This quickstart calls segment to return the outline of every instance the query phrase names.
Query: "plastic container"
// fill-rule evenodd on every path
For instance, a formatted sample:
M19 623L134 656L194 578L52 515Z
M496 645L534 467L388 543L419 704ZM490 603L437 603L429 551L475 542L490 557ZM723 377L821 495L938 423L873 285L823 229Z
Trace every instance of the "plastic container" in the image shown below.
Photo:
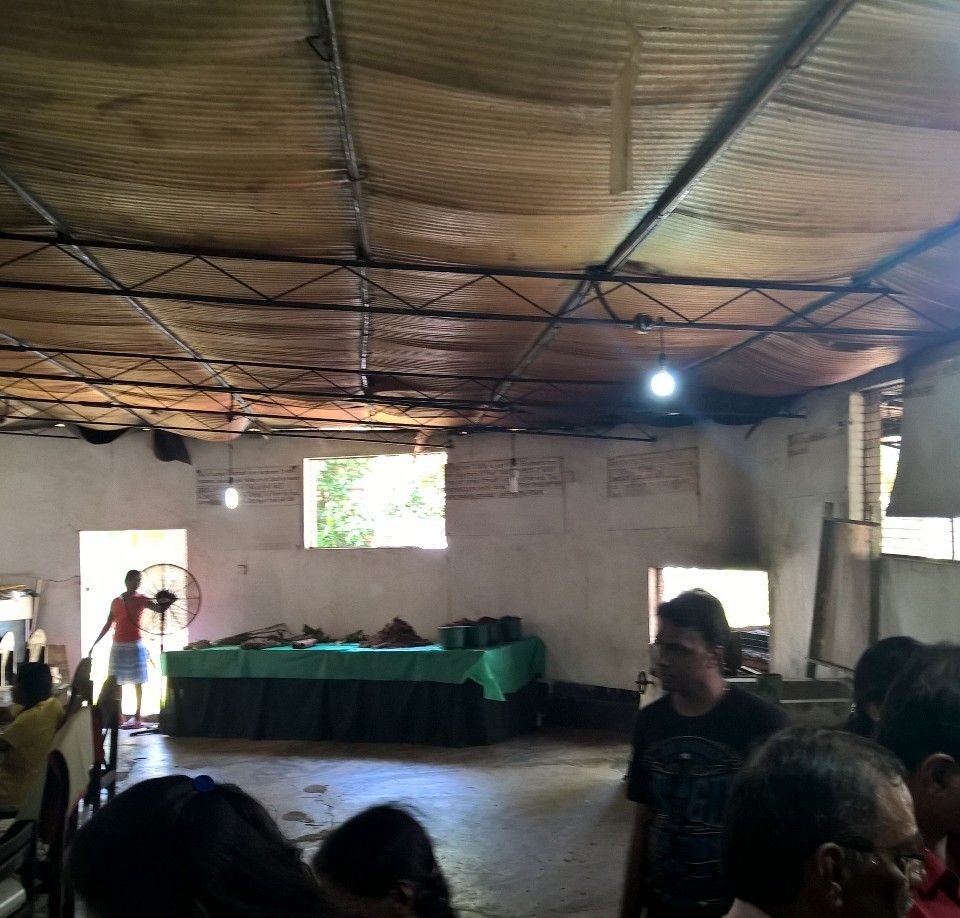
M475 626L469 625L461 625L459 626L443 626L438 629L438 643L447 650L470 648Z
M500 619L501 640L505 642L512 642L521 640L523 636L522 621L519 617L513 616L505 616Z
M484 617L478 621L478 624L487 628L487 646L491 646L499 644L504 640L501 630L501 623L499 619L495 619L491 617Z
M490 645L490 630L487 624L482 622L478 622L473 626L474 638L474 643L471 645L476 648L484 648Z

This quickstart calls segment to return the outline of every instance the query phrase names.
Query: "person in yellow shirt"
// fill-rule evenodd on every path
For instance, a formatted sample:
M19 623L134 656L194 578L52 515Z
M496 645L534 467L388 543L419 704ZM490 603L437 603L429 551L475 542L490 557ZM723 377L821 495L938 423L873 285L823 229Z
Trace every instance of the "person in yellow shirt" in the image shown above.
M52 675L48 665L41 663L23 663L18 667L14 689L14 701L23 707L12 723L0 734L0 750L2 757L0 764L0 809L14 809L19 807L33 784L43 774L54 736L63 718L63 707L52 695Z

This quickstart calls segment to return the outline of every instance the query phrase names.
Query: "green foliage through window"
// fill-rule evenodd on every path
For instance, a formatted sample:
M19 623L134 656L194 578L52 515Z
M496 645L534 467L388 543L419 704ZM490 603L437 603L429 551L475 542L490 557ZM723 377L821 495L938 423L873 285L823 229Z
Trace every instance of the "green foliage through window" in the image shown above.
M385 547L408 546L430 548L446 547L444 470L446 454L430 453L416 456L402 454L384 456L305 460L307 499L315 499L315 514L306 506L307 520L315 517L316 529L305 534L307 547L330 548Z

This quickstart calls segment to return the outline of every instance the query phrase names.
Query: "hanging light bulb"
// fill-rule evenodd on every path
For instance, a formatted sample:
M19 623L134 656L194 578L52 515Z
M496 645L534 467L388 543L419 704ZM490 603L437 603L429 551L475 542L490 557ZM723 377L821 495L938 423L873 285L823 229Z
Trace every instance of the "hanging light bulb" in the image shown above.
M659 368L651 377L649 381L649 387L652 394L659 398L667 398L671 396L676 392L677 386L677 380L675 374L667 367L666 363L665 356L660 354Z
M232 478L231 482L225 490L224 489L223 498L224 506L228 509L236 509L239 505L239 493L232 483Z
M228 484L223 493L223 502L226 509L233 510L238 508L240 500L239 493L233 482L233 440L230 440L228 447L228 471L229 477ZM231 394L231 405L230 412L228 416L228 422L232 422L234 416L233 407L233 397Z
M664 346L664 334L662 324L660 330L660 353L658 359L658 369L650 378L648 383L650 391L656 398L668 398L676 392L678 384L676 374L668 368Z
M520 488L519 467L518 469L515 447L516 435L511 433L511 448L510 471L507 489L510 494L519 494Z

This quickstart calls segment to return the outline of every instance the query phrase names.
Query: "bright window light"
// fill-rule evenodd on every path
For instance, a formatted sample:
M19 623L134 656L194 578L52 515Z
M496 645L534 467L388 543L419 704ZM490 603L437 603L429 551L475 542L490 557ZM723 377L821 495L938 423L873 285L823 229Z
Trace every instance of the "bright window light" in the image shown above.
M412 547L432 549L446 548L445 511L445 453L432 452L416 455L408 454L305 460L304 546L308 548L363 548Z

